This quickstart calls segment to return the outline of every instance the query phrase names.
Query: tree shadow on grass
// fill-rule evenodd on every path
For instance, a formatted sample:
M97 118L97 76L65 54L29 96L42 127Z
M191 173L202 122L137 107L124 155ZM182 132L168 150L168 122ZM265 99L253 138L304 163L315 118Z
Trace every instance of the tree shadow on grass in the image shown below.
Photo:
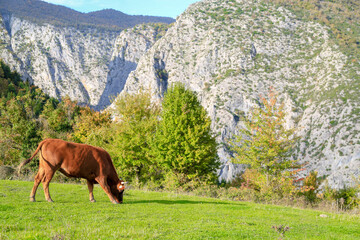
M129 204L140 204L147 203L154 204L152 203L168 205L195 204L199 204L199 205L203 204L222 205L234 205L243 207L247 207L246 204L241 203L237 202L231 203L233 202L222 202L206 201L202 201L182 200L130 200L126 201L125 199L124 203Z

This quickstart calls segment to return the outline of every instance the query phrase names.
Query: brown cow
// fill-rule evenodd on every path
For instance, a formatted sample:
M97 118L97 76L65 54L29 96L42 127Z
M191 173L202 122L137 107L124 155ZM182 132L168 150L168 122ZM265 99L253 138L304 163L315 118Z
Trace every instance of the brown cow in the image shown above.
M55 172L58 170L68 177L86 178L89 191L89 197L91 202L95 202L93 194L93 184L99 183L110 199L113 204L122 203L123 197L123 192L125 188L124 183L118 176L116 172L110 156L106 151L100 148L91 146L90 145L67 142L59 139L46 139L39 144L35 152L31 157L20 164L18 169L20 173L21 168L32 160L40 150L39 163L39 170L34 180L34 185L30 195L30 201L35 202L35 195L40 181L42 181L46 200L49 202L53 202L49 193L49 184Z

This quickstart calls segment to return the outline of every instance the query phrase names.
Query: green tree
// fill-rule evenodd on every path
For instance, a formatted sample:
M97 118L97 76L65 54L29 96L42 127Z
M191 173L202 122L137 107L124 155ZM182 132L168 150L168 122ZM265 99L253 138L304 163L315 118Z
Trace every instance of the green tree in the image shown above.
M115 165L121 176L128 181L133 181L134 184L143 184L155 178L158 173L157 165L152 154L151 148L153 139L158 122L160 109L159 105L151 101L151 96L150 92L142 91L137 94L123 94L114 104L114 108L113 113L115 117L114 121L109 128L105 128L99 129L96 135L92 135L89 143L102 146L108 150L113 159Z
M250 112L250 117L244 119L245 128L240 129L239 133L231 144L235 155L232 160L234 163L245 164L249 165L249 167L255 169L264 174L275 176L279 176L285 170L297 167L296 161L291 159L291 155L292 149L298 138L295 135L295 129L287 129L285 126L285 118L284 105L283 103L279 104L277 98L275 91L271 87L267 100L265 97L261 97L261 106L255 108Z
M46 119L47 123L45 124L49 130L54 132L50 136L56 135L60 136L59 133L70 133L75 123L75 118L79 115L80 109L76 102L69 100L71 99L67 96L58 104L54 101L47 101L42 112L42 117ZM48 136L45 132L45 136L49 137Z
M158 128L156 132L156 137L154 149L157 160L170 172L176 175L181 184L191 180L200 179L204 181L208 180L213 181L216 177L215 171L219 166L219 162L217 154L217 143L210 127L211 121L206 112L199 102L195 93L186 89L181 83L176 83L168 89L164 96L162 105L161 120Z
M8 81L5 77L4 72L1 66L0 69L0 97L5 96L3 95L7 94L8 86Z
M75 117L79 114L79 107L67 97L60 103L55 99L50 97L45 94L38 88L26 82L22 81L20 76L16 71L11 71L7 65L0 61L0 154L1 164L16 165L21 159L26 158L32 153L42 139L48 137L54 137L66 139L68 134L72 131Z
M0 129L1 133L0 134L3 141L3 148L5 145L7 149L3 149L3 150L0 156L2 156L4 160L4 164L9 164L13 165L20 159L26 157L30 154L32 148L39 142L40 138L38 131L38 123L32 117L32 112L27 104L30 100L28 94L23 96L19 96L6 102L6 104L2 103L0 107L0 119L1 125Z

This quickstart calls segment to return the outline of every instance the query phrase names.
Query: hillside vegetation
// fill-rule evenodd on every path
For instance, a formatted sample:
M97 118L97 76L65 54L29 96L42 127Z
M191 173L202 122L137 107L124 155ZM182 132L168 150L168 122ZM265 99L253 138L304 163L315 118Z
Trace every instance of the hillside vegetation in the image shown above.
M341 52L348 56L346 66L349 70L350 74L349 76L352 80L352 84L347 86L345 84L335 90L339 95L331 95L327 97L338 98L343 88L349 89L352 94L347 94L345 98L341 96L343 100L352 99L356 101L359 100L360 84L360 6L360 2L355 0L310 0L304 1L294 0L290 1L282 0L267 0L265 1L275 3L281 6L283 6L293 11L296 15L296 16L305 21L313 21L318 22L328 27L331 39L334 43L340 47ZM357 108L355 112L360 111Z
M38 193L38 203L29 202L28 196L32 187L32 182L10 181L0 181L0 209L1 213L0 224L0 239L141 239L276 239L280 238L285 239L360 239L360 219L358 215L336 214L317 211L242 202L229 201L170 193L145 192L136 190L125 190L124 205L114 205L109 202L107 197L100 187L95 187L94 192L97 202L93 203L88 201L88 191L86 185L77 185L50 183L50 189L55 203L46 202L40 187ZM290 227L283 235L273 228Z
M355 0L309 0L305 1L295 0L288 1L284 0L267 0L265 1L276 3L291 9L301 18L308 21L310 20L319 22L329 27L333 37L341 47L342 51L351 57L349 61L357 61L359 65L360 55L360 3Z
M54 98L49 97L40 89L35 86L23 81L18 73L10 70L9 66L0 61L0 158L0 165L9 165L16 166L23 158L28 158L42 139L49 138L54 138L69 139L71 135L74 131L78 131L78 125L80 121L80 116L85 116L92 121L93 131L95 128L96 124L110 122L110 115L96 112L87 107L81 107L67 97L63 98L61 102ZM32 168L37 165L33 162Z

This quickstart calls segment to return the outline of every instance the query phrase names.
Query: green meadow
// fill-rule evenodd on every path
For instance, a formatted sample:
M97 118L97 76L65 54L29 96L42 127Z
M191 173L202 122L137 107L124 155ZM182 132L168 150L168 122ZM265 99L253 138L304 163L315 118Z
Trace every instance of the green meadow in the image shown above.
M45 202L42 186L39 187L36 197L38 202L29 202L29 196L33 182L1 180L0 185L0 239L280 239L344 239L360 239L360 215L340 214L288 207L223 200L170 193L133 190L127 190L124 196L124 204L116 205L112 204L99 186L95 187L94 192L96 203L89 202L87 186L79 184L70 184L50 183L50 190L54 203ZM291 227L283 236L271 227L280 225Z

